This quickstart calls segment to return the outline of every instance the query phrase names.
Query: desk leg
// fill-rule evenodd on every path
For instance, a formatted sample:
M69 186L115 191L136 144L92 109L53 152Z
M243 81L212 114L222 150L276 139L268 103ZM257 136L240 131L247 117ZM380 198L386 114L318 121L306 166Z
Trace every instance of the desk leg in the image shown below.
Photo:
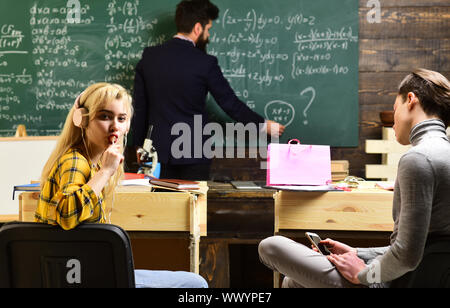
M197 201L197 196L191 194L190 207L190 271L194 273L199 274L199 254L200 232L200 216Z
M194 273L199 274L199 252L200 240L200 236L191 235L190 238L190 271Z

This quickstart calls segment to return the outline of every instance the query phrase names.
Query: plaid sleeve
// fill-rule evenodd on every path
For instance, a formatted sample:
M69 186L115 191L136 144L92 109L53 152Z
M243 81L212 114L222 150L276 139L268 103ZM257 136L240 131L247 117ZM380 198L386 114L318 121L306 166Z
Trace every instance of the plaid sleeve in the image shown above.
M68 230L74 228L82 222L104 222L102 203L102 197L95 194L91 187L87 184L91 175L91 168L87 160L76 151L62 157L57 168L58 172L55 172L53 178L49 180L58 185L48 185L54 189L43 187L41 199L46 199L47 205L46 213L40 213L45 215L48 223L58 224L64 229Z

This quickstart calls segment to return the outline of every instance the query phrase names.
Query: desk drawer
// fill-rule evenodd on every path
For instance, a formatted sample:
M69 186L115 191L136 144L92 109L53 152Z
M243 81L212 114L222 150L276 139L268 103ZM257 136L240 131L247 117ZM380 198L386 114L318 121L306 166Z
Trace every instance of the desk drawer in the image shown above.
M298 192L280 191L275 196L275 231L277 232L281 229L322 230L374 231L392 231L393 227L392 210L393 192L328 192L324 193L312 192Z

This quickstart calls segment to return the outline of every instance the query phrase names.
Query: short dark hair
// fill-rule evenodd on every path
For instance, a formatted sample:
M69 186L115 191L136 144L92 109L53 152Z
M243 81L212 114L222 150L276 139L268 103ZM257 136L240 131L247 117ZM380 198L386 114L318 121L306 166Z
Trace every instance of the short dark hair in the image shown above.
M417 69L405 77L399 87L399 93L405 101L409 92L414 93L418 98L420 104L425 113L429 115L433 115L439 117L444 122L447 127L450 123L450 83L448 79L438 72L424 69Z
M183 0L178 4L176 9L175 20L177 32L184 33L190 33L193 29L196 23L198 22L204 27L211 21L218 18L219 10L217 6L212 3L208 0Z

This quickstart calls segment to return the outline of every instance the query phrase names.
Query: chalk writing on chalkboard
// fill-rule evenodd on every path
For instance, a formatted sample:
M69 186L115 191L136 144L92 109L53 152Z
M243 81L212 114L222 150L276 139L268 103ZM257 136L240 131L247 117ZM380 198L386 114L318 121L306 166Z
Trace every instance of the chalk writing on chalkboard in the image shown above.
M336 146L352 146L358 143L358 0L328 1L285 0L281 6L278 0L249 0L243 1L217 0L221 14L212 27L208 52L218 58L221 69L239 98L257 113L288 126L281 141L290 138L302 138L303 143L330 144ZM17 124L25 124L30 135L46 135L59 133L76 96L90 84L102 81L122 84L132 92L134 80L134 71L145 47L159 45L175 35L174 14L178 0L143 1L139 0L72 1L50 0L2 0L0 4L0 136L14 135ZM213 121L229 120L210 97L208 107Z
M357 97L358 55L358 27L356 11L351 11L352 1L347 1L348 8L330 6L329 2L319 0L316 4L298 5L296 9L289 5L281 7L272 3L263 8L250 4L244 3L238 8L233 5L232 1L224 0L221 4L222 15L214 24L211 32L209 53L218 57L224 74L241 99L252 109L270 119L285 125L286 129L282 142L293 137L301 137L304 142L338 145L356 145L358 132L357 132L358 104ZM355 18L342 18L340 22L332 16L346 16L354 14ZM217 108L211 107L215 112L220 113ZM347 10L348 14L338 13Z

